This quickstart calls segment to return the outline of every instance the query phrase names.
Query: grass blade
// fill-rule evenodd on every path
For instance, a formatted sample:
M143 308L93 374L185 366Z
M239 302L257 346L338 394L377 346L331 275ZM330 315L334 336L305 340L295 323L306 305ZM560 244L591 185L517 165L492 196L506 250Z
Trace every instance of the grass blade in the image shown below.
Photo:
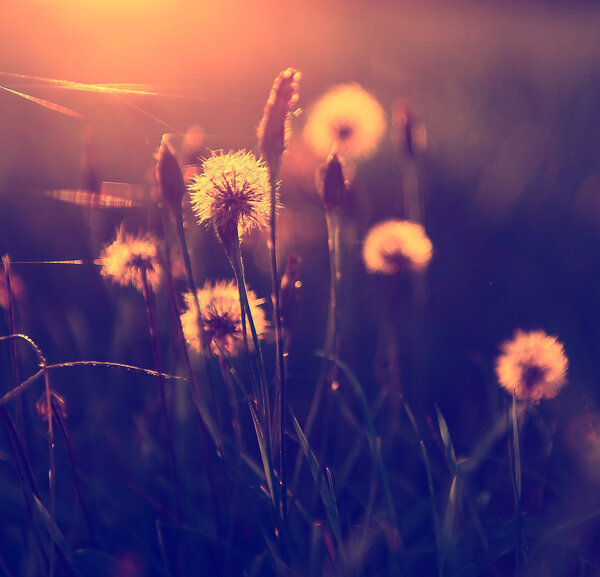
M318 489L326 511L327 516L338 545L341 564L344 565L344 552L340 521L334 495L325 478L320 465L309 444L293 412L290 407L290 412L293 424L300 443L306 458L315 483Z
M48 533L53 538L52 547L56 546L62 555L63 560L67 562L70 566L72 558L72 552L64 536L56 524L50 513L36 495L32 494L33 500L37 513Z
M457 466L456 457L453 445L446 421L437 404L435 404L435 407L441 436L444 446L449 466L453 477L456 477L457 471Z
M444 520L443 535L444 552L446 550L449 544L452 533L453 524L455 515L458 487L458 477L454 476L451 484L447 506Z
M360 383L348 365L336 357L320 353L316 353L320 356L324 356L337 365L343 372L359 404L365 425L367 438L372 455L379 474L386 501L388 511L394 525L397 525L397 516L389 484L386 470L383 461L381 453L381 443L376 431L370 407L367 400L366 396Z
M252 418L259 446L263 467L271 501L275 509L277 508L274 492L271 460L269 450L264 438L258 417L251 401L249 401L248 404Z
M432 474L427 451L424 443L421 439L419 442L421 449L424 463L426 471L430 501L431 506L435 537L438 555L438 573L439 577L442 577L443 573L443 568L442 553L440 532L439 525L439 521L436 508L435 499L435 493Z

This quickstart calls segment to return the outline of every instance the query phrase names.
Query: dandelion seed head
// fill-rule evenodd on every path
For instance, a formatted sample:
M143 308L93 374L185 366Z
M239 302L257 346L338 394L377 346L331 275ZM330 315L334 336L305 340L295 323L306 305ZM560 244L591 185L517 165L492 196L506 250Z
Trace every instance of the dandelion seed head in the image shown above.
M190 185L192 207L200 223L212 222L218 230L237 230L240 237L255 228L262 229L268 225L270 213L270 186L268 169L265 163L243 149L237 152L215 153L204 161L201 174L193 179Z
M123 286L133 285L140 292L144 291L143 276L144 270L149 287L155 292L162 279L162 268L159 262L158 253L158 242L151 234L147 233L143 235L134 235L126 233L121 226L117 231L116 239L102 250L100 257L102 275Z
M184 296L187 310L181 315L182 326L186 340L194 351L201 353L203 349L212 351L215 355L235 356L243 346L243 335L239 295L236 283L232 281L219 281L212 284L208 281L197 293L200 310L200 324L197 317L192 293L188 292ZM264 311L260 306L263 301L257 298L255 293L249 289L248 296L250 308L258 336L262 339L268 328ZM203 332L200 336L199 324ZM248 321L246 320L247 328L249 333Z
M432 258L432 244L421 225L410 221L390 220L378 224L372 227L365 238L363 249L363 258L368 272L390 275L409 271L420 271L426 268Z
M324 95L314 105L308 117L304 130L305 140L317 155L325 157L333 151L348 159L356 160L370 158L375 154L386 130L386 121L383 109L379 103L372 95L357 84L342 84L333 88Z
M563 346L556 337L547 335L543 330L525 332L518 330L512 340L504 342L500 347L501 353L496 361L496 372L499 383L510 394L514 393L517 399L537 403L544 398L554 398L566 383L566 374L568 366L568 361Z

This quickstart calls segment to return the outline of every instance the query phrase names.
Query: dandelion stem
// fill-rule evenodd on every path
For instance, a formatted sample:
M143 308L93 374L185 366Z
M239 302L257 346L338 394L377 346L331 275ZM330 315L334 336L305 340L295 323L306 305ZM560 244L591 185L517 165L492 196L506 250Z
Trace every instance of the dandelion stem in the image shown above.
M244 452L243 438L241 432L241 424L237 399L237 397L229 368L223 356L219 355L219 361L221 372L227 388L230 400L232 415L232 427L237 447L240 453Z
M45 563L49 563L33 517L33 509L30 496L32 494L39 499L41 499L39 490L31 469L31 466L22 446L17 430L8 410L4 407L0 405L0 420L12 452L16 470L21 482L21 487L25 503L30 526L32 530L41 555ZM29 487L29 492L26 487L26 480Z
M77 473L76 463L74 454L65 423L57 406L54 397L51 398L53 416L56 420L59 429L63 437L71 466L74 486L82 511L90 537L94 540L96 539L92 526L90 518Z
M242 326L245 326L244 311L247 315L257 359L262 405L262 424L266 456L271 475L273 471L273 464L271 451L272 443L270 419L270 407L268 386L260 341L257 334L248 299L243 264L241 256L241 248L237 228L230 234L219 232L236 277L242 312ZM246 343L246 350L248 355L248 347Z
M241 248L237 231L236 229L229 244L225 245L226 251L230 260L237 282L242 312L242 326L245 327L244 316L245 314L248 320L255 350L258 366L258 374L260 386L265 433L266 438L270 441L270 408L269 397L265 367L260 343L250 308L247 293L243 263L241 255Z
M326 383L333 382L337 373L337 365L331 362L330 358L338 358L338 305L339 285L341 278L340 216L338 210L327 210L326 215L328 235L328 242L330 261L330 289L324 349L325 353L323 356L324 360L321 366L305 425L304 432L308 440L318 411ZM300 452L297 457L292 484L293 489L298 482L302 460Z
M162 375L162 365L158 340L156 320L152 303L150 288L148 281L145 267L141 266L140 269L143 287L143 291L149 323L149 328L153 346L155 365L158 373L157 377L161 406L167 430L167 436L175 486L177 514L178 521L181 522L182 514L180 484L174 444L172 424L168 413L167 406L164 379Z
M53 577L54 573L55 556L55 552L54 548L56 539L55 530L56 526L55 521L55 471L54 450L55 446L54 441L50 382L47 361L41 350L34 341L24 335L10 335L7 337L0 337L0 340L20 338L29 343L38 357L41 368L36 375L44 377L46 407L48 416L48 436L49 458L49 471L48 475L49 479L50 505L50 526L49 530L50 536L49 576ZM0 406L3 405L2 401L16 389L13 390L0 398Z
M285 437L286 393L282 326L281 319L279 285L277 265L276 226L276 213L277 201L276 196L278 171L270 169L270 178L271 199L270 206L270 241L269 245L273 303L276 344L276 397L278 401L279 422L278 426L279 438L279 448L281 495L281 510L282 518L285 519L287 514L287 506L286 502L287 492L287 474L285 460L286 450Z
M44 376L45 391L48 420L48 436L49 458L49 480L50 502L50 516L51 520L50 529L50 536L51 542L49 560L49 577L53 577L54 573L55 555L54 547L56 538L55 531L55 518L56 506L55 483L55 462L54 455L55 445L54 440L50 380L47 368L46 359L42 356L40 351L42 369Z
M512 437L512 478L515 502L515 576L519 577L521 573L522 537L521 521L522 513L522 483L521 464L517 406L516 394L513 392L511 411Z
M188 375L191 396L195 406L199 423L201 443L206 464L207 475L210 491L213 516L217 531L221 534L221 526L218 503L218 496L217 485L213 468L214 459L210 447L208 430L202 412L199 408L200 395L190 360L188 348L186 343L176 298L168 247L165 251L165 273L167 290L171 307L173 320L177 337ZM188 283L195 297L195 301L197 304L197 292L195 288L190 265ZM183 237L182 254L186 254L189 266L189 257L184 235ZM163 225L164 232L164 222L160 221Z
M8 324L9 334L15 334L15 318L14 297L11 285L10 264L10 256L5 254L2 258L4 269L5 279L8 298ZM11 366L13 378L13 385L17 386L20 382L15 340L11 340L9 345L10 351ZM17 401L17 426L18 430L24 450L27 450L26 440L24 426L22 400L20 396Z

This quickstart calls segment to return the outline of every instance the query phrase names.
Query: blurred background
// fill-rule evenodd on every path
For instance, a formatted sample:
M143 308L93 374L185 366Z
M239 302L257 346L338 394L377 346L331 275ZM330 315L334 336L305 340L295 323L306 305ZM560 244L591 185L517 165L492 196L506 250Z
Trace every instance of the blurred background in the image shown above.
M0 11L0 86L68 107L85 118L62 115L5 90L0 91L0 253L19 261L95 258L123 218L141 226L149 217L141 210L111 209L102 213L95 238L90 238L87 210L48 198L46 190L79 188L85 128L91 124L100 179L145 184L154 165L153 155L165 131L181 138L192 124L204 127L203 150L256 148L255 131L274 77L290 65L302 72L299 106L305 111L292 120L294 134L282 173L282 260L291 251L302 259L297 323L290 360L292 399L302 412L307 402L304 392L319 368L313 354L323 336L328 287L326 232L320 200L314 188L314 172L320 160L312 157L302 143L301 128L312 103L333 84L356 81L376 96L389 114L396 99L409 99L427 128L428 148L416 162L424 208L424 224L435 249L421 301L400 306L401 363L406 396L424 420L436 401L445 414L460 454L505 396L495 385L494 362L500 344L518 329L541 329L560 338L570 359L569 386L550 405L575 479L588 489L600 480L600 461L586 452L581 439L585 395L593 420L600 409L600 64L600 10L595 2L485 2L307 1L303 2L151 0L5 0ZM13 265L23 284L18 327L39 343L51 362L84 359L127 361L150 367L142 299L104 285L93 265ZM384 218L406 216L400 196L401 172L387 137L377 157L356 167L346 239L345 329L341 351L375 398L374 363L381 285L363 272L359 246L368 227ZM231 275L212 232L195 227L191 218L188 226L200 281ZM265 246L255 238L246 244L249 284L262 297L269 293ZM91 83L140 85L154 95L104 94L64 89L35 78ZM599 504L585 489L572 493L574 505ZM87 402L66 384L74 411ZM135 335L137 325L140 343L123 345L124 334ZM0 319L0 334L8 334L4 317ZM138 325L127 313L136 309Z

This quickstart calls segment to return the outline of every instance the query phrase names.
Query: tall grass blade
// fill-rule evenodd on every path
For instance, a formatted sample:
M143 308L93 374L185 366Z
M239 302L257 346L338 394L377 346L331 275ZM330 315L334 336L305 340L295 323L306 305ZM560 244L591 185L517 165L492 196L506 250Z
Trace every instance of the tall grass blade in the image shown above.
M277 509L277 504L274 493L274 488L272 472L272 466L269 447L268 449L259 420L251 401L248 401L248 404L256 434L266 480L269 492L269 496L275 509Z
M52 546L51 545L52 550L56 546L62 555L63 560L70 566L72 558L72 552L64 536L56 524L51 514L36 495L32 494L35 509L41 522L53 539Z
M341 526L334 496L322 471L321 467L308 442L293 412L290 407L290 412L293 424L300 443L308 463L314 481L320 494L331 527L338 545L339 557L342 566L344 566L344 546L342 538Z
M388 510L393 523L397 526L397 515L389 484L387 472L381 454L381 445L380 440L377 434L370 407L363 389L360 383L348 365L336 357L320 353L316 353L320 356L325 356L341 369L351 387L360 407L366 429L366 434L370 450L377 468L384 493Z
M445 553L449 545L451 539L454 520L455 516L458 488L458 477L454 475L450 489L449 496L444 519L443 536L443 541L444 553Z
M438 567L438 576L442 577L443 573L442 547L438 515L435 500L435 492L430 464L428 454L423 440L419 440L424 464L426 471L427 480L434 528L435 540L437 549Z
M156 518L155 524L157 536L161 558L167 577L173 577L169 567L167 558L165 545L161 527L160 520Z
M453 445L446 421L437 404L435 404L436 413L441 436L444 446L446 455L452 476L456 478L457 472L457 466L456 457Z

